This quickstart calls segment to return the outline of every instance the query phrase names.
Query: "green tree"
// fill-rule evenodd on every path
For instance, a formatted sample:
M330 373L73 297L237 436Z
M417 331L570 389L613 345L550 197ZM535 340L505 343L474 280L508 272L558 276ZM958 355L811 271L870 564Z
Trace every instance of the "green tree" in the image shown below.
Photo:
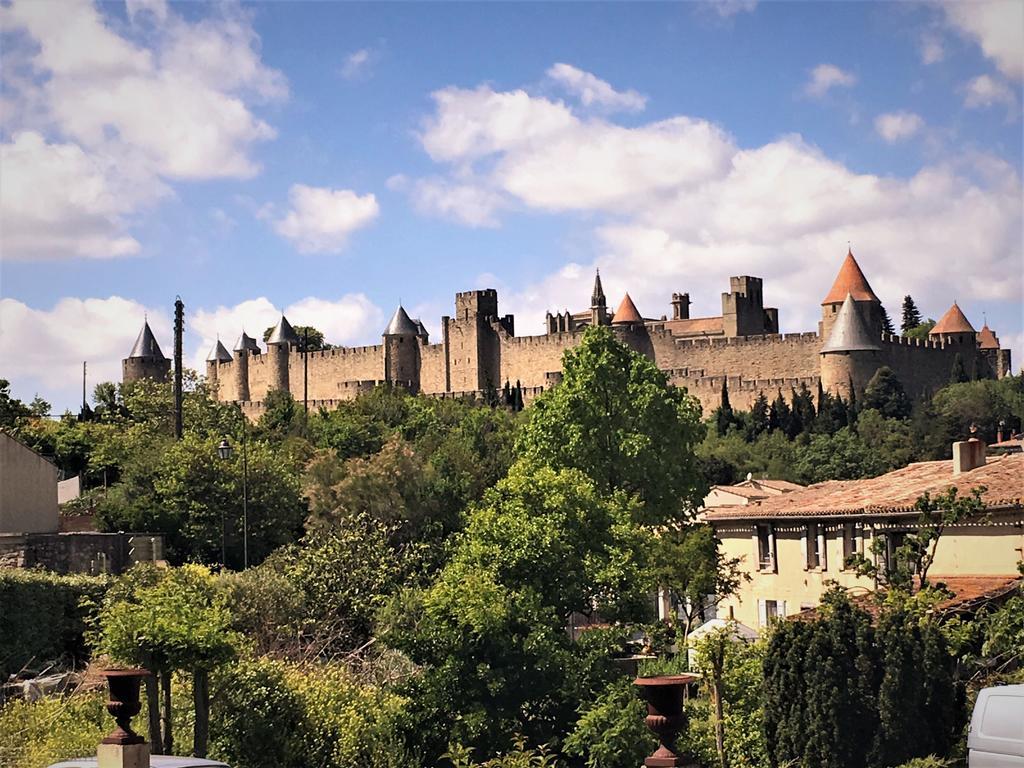
M11 396L10 383L7 379L0 379L0 428L12 430L18 427L23 420L30 416L30 409L20 400Z
M901 331L902 335L907 335L908 332L918 327L922 322L922 317L913 299L910 295L906 295L903 300L902 309Z
M842 427L834 435L814 434L807 444L796 448L794 471L799 481L810 484L832 479L843 480L875 476L882 473L886 466L882 458L853 431L848 427Z
M950 375L950 383L953 384L968 382L971 378L966 371L963 359L958 351L955 356Z
M918 447L912 436L911 424L904 420L884 417L878 410L866 409L859 415L856 429L859 439L865 446L869 446L875 451L878 461L878 466L883 473L903 467L918 458Z
M763 391L758 394L751 408L750 428L748 432L748 441L752 441L764 432L768 431L769 425L769 403Z
M905 338L916 339L924 341L929 339L930 332L937 322L932 318L927 319L916 326L907 330L904 334Z
M235 657L241 638L230 630L231 620L224 594L217 589L214 577L202 566L192 565L164 570L145 564L136 566L119 579L107 593L96 621L98 647L118 662L142 666L154 672L156 677L148 679L146 687L151 741L155 749L159 746L164 754L174 754L171 677L175 669L192 673L195 710L193 754L205 757L209 730L209 672ZM157 720L158 700L160 712Z
M892 321L885 307L880 305L880 309L882 317L882 331L885 333L895 335L895 330Z
M735 420L733 409L730 403L727 382L727 377L723 376L722 383L720 405L713 415L719 435L724 435Z
M890 367L882 366L875 373L869 381L865 389L862 405L863 409L875 409L887 418L906 419L911 415L911 404L901 383Z
M564 353L562 382L536 399L517 441L517 453L525 462L557 468L578 468L593 480L601 494L620 489L643 499L642 516L650 523L684 519L698 508L706 491L693 450L704 436L699 403L682 390L669 386L665 375L650 360L619 343L607 327L587 328L579 346Z
M301 349L305 346L308 338L308 346L305 348L309 351L320 351L333 349L335 345L325 342L323 332L312 326L305 326L300 325L292 327L299 338L299 348ZM274 325L266 329L263 334L263 340L265 344L274 330Z

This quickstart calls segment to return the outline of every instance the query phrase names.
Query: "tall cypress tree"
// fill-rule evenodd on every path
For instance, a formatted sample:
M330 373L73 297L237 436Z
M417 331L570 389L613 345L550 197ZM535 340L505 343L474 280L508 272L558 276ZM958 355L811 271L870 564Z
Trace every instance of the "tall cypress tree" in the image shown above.
M902 309L901 333L905 335L910 330L919 326L922 321L922 317L914 301L910 295L906 295L903 300Z
M950 375L950 383L963 383L970 380L965 368L962 356L958 351L955 356Z
M771 404L769 411L769 431L781 430L788 434L791 427L791 410L780 389L775 399Z
M769 424L769 403L763 391L761 391L751 407L751 415L749 435L749 440L752 441L764 432L768 430Z
M720 405L716 413L716 427L719 435L725 435L728 431L730 425L735 422L735 418L729 398L727 382L727 378L723 376L721 391L721 396Z

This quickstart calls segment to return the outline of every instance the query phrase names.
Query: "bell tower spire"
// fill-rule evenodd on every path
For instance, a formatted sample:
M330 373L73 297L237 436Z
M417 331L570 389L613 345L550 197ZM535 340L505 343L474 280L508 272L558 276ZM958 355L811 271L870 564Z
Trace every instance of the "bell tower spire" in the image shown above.
M607 309L606 298L600 276L599 269L596 269L591 302L591 324L595 326L602 325L607 325L611 322Z

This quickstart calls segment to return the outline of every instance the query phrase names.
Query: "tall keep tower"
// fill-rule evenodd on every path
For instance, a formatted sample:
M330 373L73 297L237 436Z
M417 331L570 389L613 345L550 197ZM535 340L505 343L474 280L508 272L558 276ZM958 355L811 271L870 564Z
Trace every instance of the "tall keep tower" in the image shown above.
M127 383L146 378L165 383L170 372L171 364L169 359L165 358L152 332L147 319L142 328L128 357L122 361L122 382Z
M880 301L873 291L852 253L852 249L848 249L848 253L830 290L822 302L822 318L819 328L819 336L828 340L839 311L849 294L857 305L860 316L866 324L866 329L872 338L880 340L883 326L882 307Z

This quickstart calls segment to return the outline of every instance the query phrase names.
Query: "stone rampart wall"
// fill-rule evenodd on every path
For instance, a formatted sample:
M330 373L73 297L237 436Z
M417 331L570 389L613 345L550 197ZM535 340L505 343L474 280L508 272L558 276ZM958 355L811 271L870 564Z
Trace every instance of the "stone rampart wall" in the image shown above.
M893 369L910 397L933 393L949 382L957 353L961 354L965 370L970 376L978 354L976 345L972 343L943 343L919 340L885 334L882 343L883 349L881 357L883 363Z
M383 345L338 348L308 353L308 395L311 400L348 399L338 390L344 383L384 379ZM296 400L302 400L304 388L303 375L303 355L293 349L289 355L289 390ZM258 397L250 384L252 400L263 399Z
M443 393L447 390L445 372L446 358L445 347L443 343L438 344L422 345L420 349L421 368L420 373L420 390L426 394Z
M496 382L499 388L508 380L513 387L517 380L525 387L544 387L547 383L547 373L561 371L563 352L577 346L583 334L579 332L564 332L550 335L517 337L506 336L501 339L500 358L500 382Z

